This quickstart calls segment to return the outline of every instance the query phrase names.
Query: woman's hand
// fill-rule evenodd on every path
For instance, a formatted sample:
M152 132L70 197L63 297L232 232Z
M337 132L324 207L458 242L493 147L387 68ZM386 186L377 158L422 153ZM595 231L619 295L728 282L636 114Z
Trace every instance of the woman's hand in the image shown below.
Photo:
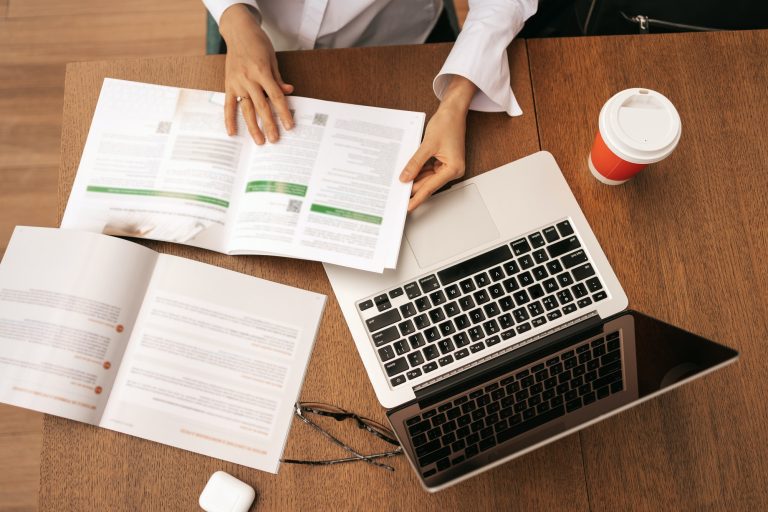
M465 169L465 147L466 117L471 100L478 88L466 78L457 75L453 77L436 112L427 125L422 143L402 172L400 178L402 182L414 180L411 198L408 207L409 212L414 210L435 192L449 182L463 176Z
M273 108L285 130L290 130L293 126L293 120L285 96L293 91L293 86L285 83L279 72L274 49L271 42L260 26L259 13L243 4L235 4L224 11L220 20L220 30L228 49L225 68L225 123L228 134L233 135L237 133L237 107L240 103L248 130L256 144L264 144L265 138L271 142L276 142L280 136L272 112ZM262 129L258 125L257 118L261 119Z

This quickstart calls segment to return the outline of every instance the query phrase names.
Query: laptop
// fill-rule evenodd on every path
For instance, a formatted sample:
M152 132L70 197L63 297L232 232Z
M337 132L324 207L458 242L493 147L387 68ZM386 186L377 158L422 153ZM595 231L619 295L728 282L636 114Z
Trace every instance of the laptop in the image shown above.
M462 182L435 196L408 217L397 268L379 275L325 264L326 271L376 394L425 489L435 492L493 467L735 360L737 352L626 308L629 301L551 153L540 152Z

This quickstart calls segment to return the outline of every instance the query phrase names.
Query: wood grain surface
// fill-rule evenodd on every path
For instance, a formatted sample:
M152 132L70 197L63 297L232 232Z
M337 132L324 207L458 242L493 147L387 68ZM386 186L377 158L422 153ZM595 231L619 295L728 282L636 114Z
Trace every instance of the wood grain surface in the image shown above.
M586 510L588 503L578 436L572 436L434 496L422 490L414 473L402 457L393 461L396 471L392 473L363 464L316 467L283 465L276 476L121 434L46 415L41 468L40 508L48 510L192 510L210 473L221 468L255 487L258 494L256 510L330 509L362 510L375 508L393 510L513 509ZM296 94L331 100L427 112L430 116L438 105L430 85L451 47L446 45L298 52L278 55L283 78L296 85ZM329 402L382 421L385 413L377 402L321 265L283 258L261 257L230 257L179 245L149 242L152 248L329 295L329 300L300 398ZM223 90L223 57L178 58L73 64L67 67L59 190L59 218L66 203L104 76L179 86ZM468 122L468 175L473 175L537 151L538 143L525 43L520 40L510 48L511 83L526 115L514 119L502 114L470 114ZM284 456L294 458L318 458L344 455L300 422L294 421ZM366 452L384 448L353 425L335 424L327 426Z
M591 509L595 510L765 510L768 505L768 405L768 364L766 360L768 255L768 149L764 129L768 113L768 31L538 40L527 41L541 147L553 152L626 291L633 308L739 349L742 358L734 365L581 432ZM663 93L676 105L682 120L682 139L671 157L650 167L632 181L617 187L602 185L588 172L587 157L596 132L599 109L613 94L628 87L647 87Z

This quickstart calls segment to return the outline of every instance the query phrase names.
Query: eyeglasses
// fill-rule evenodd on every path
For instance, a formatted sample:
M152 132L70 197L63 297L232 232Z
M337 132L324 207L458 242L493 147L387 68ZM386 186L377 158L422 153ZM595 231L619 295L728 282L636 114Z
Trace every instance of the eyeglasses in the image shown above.
M327 460L313 460L281 459L286 463L312 465L332 465L342 463L363 461L375 466L394 471L394 467L376 461L379 459L398 456L403 453L402 448L396 438L394 433L391 429L376 421L328 404L316 402L302 402L294 404L294 414L308 425L353 456ZM366 455L360 453L324 429L310 418L308 414L330 417L339 422L348 419L354 420L359 428L363 429L389 444L398 447L394 450Z

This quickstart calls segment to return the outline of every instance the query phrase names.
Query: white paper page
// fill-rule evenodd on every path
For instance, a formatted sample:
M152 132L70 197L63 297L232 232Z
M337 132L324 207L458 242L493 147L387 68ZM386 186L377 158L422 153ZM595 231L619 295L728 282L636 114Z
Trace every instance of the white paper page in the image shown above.
M212 99L216 93L118 80L105 79L72 191L62 223L62 227L181 243L224 252L226 244L226 226L238 165L245 137L230 137L225 133L222 107Z
M127 344L158 254L140 245L104 235L47 228L16 227L0 267L0 401L22 407L93 424L98 424Z
M420 143L425 116L420 113L344 104L299 97L288 97L289 105L294 112L295 129L282 132L280 142L250 148L250 159L244 162L246 179L245 194L240 202L229 248L232 255L256 251L321 261L378 272L396 265L410 192L410 185L399 182L399 174Z
M255 468L276 473L292 419L292 407L298 396L325 302L325 296L171 256L161 255L128 350L101 423L103 427Z

